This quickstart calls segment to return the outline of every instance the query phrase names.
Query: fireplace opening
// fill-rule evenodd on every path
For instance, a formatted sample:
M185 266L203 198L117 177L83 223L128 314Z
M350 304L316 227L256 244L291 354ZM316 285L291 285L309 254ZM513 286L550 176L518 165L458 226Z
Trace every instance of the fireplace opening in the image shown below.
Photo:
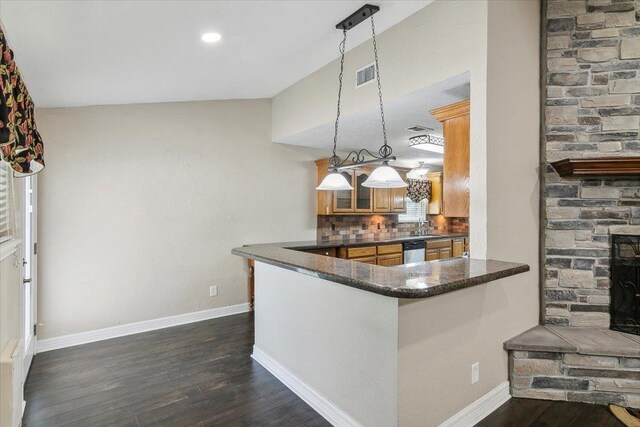
M611 304L610 308L611 320L610 329L640 336L640 236L624 235L612 235L611 278Z

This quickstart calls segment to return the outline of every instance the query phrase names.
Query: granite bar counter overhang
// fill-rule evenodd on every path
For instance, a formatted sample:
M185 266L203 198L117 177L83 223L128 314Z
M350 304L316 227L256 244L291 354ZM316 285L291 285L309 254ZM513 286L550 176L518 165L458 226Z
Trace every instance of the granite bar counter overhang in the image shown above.
M367 264L349 260L301 252L300 249L308 247L309 242L292 242L246 246L233 249L232 253L239 256L366 291L394 298L426 298L489 282L529 271L529 266L525 264L488 259L458 258L436 261L423 262L393 267L387 267Z

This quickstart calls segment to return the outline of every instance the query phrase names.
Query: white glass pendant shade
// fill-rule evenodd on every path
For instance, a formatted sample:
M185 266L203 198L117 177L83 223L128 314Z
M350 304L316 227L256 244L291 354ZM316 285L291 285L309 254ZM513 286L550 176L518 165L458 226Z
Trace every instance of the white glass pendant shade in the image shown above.
M353 188L344 176L336 171L333 171L326 176L316 190L325 190L329 191L338 190L353 190Z
M383 164L374 170L366 181L361 186L372 188L400 188L408 186L401 177L397 171L384 162Z
M408 179L412 179L423 180L428 178L426 176L430 169L424 166L423 165L421 161L420 164L417 168L412 169L411 171L407 173L407 177Z

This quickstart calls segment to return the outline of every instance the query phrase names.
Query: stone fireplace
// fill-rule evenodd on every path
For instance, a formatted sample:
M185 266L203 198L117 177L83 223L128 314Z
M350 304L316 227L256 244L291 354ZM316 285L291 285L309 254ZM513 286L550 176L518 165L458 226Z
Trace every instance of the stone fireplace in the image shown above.
M640 2L624 0L543 0L542 78L543 124L541 147L541 179L544 192L541 198L541 256L542 260L540 325L508 341L504 346L509 352L511 392L513 396L606 404L610 402L640 408L640 337L637 333L640 257L640 238L631 236L640 236L640 175L622 178L606 177L562 178L550 163L560 160L620 156L640 156ZM622 247L616 246L620 241L627 241Z
M612 235L611 276L611 304L610 308L611 320L611 329L640 336L640 235Z

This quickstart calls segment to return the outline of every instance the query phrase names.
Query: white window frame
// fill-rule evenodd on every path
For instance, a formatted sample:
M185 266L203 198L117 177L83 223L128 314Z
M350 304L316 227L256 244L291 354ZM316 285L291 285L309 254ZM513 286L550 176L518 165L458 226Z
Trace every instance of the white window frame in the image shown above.
M407 198L407 214L399 214L398 219L398 223L415 223L420 221L420 219L425 220L426 218L427 207L428 201L425 199L417 203L414 202ZM413 214L409 213L411 209L410 204L415 205L421 205L417 208L418 212Z
M7 212L8 228L9 232L8 235L0 240L0 262L7 258L16 252L21 242L16 233L16 221L15 217L16 213L16 209L14 193L14 182L12 170L6 162L0 160L0 168L6 170L8 183L7 200Z

